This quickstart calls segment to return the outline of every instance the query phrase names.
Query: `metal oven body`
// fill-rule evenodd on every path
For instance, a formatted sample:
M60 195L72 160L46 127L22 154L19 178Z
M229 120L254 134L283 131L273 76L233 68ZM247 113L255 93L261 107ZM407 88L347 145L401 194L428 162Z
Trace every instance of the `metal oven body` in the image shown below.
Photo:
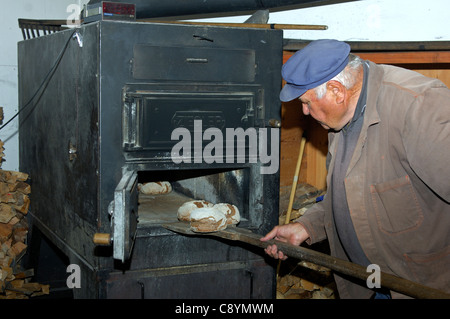
M279 132L269 124L280 122L280 105L278 93L281 86L282 32L277 30L196 26L110 21L101 21L19 43L20 171L30 173L32 226L38 229L81 269L81 288L73 291L78 298L272 298L275 291L274 267L268 264L262 251L210 238L178 235L160 226L166 222L176 221L176 210L182 202L192 199L205 199L215 203L228 202L238 206L242 219L239 225L261 234L271 229L278 220L279 168L267 170L270 163L261 159L272 151L278 155ZM174 189L170 195L144 196L137 191L137 183L162 180L170 182ZM112 236L112 246L96 246L92 239L95 233L106 233ZM239 134L246 139L240 143L236 138ZM208 145L216 147L212 152Z

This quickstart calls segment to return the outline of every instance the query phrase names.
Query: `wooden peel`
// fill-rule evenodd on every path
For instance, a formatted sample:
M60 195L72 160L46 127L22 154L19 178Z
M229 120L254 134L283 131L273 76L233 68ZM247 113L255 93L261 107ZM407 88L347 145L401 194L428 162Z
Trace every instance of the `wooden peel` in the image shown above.
M314 263L328 268L340 273L364 280L366 280L370 274L365 267L306 248L274 240L264 242L260 240L261 236L246 229L230 226L224 230L206 233L199 233L191 231L189 223L183 222L175 222L161 225L165 228L177 233L193 236L212 236L234 241L238 241L262 248L266 248L269 245L276 244L279 249L287 256ZM380 277L382 286L389 289L415 298L424 299L450 299L450 294L389 274L381 272Z

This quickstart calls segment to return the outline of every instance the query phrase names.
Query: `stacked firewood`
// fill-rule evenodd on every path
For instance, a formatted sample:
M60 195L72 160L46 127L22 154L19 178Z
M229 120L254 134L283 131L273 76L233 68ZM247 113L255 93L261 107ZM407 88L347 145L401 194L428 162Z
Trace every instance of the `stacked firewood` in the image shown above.
M19 263L26 251L27 246L26 241L28 230L28 223L25 217L28 212L30 201L28 196L30 193L30 185L25 182L28 180L28 175L24 173L13 171L7 171L0 169L0 299L25 299L31 297L49 293L49 286L30 282L31 278L34 274L33 270L22 270ZM3 142L0 141L1 148L0 153L3 158Z
M49 293L49 286L36 283L30 282L31 278L34 274L33 270L22 270L20 264L20 260L26 252L26 241L28 230L28 223L25 217L28 211L30 201L28 195L30 192L30 186L25 182L28 178L28 175L20 172L0 170L0 277L0 298L13 299L23 299Z
M282 262L277 279L277 290L276 299L337 299L337 295L335 283L330 269L304 261L292 260L287 260Z

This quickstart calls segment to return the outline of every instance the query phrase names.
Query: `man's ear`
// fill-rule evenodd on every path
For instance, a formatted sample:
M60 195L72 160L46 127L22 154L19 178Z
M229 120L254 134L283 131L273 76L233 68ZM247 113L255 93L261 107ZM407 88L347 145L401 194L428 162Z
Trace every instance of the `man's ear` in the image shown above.
M332 94L335 98L336 99L336 103L339 104L343 103L345 99L346 90L345 86L341 83L337 81L333 80L329 80L331 81L327 82L327 88Z

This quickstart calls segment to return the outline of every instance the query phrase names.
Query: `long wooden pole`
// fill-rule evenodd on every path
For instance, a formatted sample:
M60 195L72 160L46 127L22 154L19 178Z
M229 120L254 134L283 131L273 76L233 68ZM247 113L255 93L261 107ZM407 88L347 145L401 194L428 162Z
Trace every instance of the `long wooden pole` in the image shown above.
M194 25L217 26L233 27L250 28L278 29L289 30L327 30L329 26L323 25L314 25L292 24L266 24L244 23L231 23L209 22L183 21L166 21L147 19L138 19L137 22L161 23L166 24L181 24Z
M299 174L303 156L305 146L306 142L306 138L302 137L296 166L294 174L293 181L291 189L290 198L286 216L285 223L286 224L290 223L290 218L295 197L296 189L297 187Z
M307 261L330 269L339 273L363 280L367 282L372 273L368 271L366 267L313 250L301 246L297 246L275 240L271 240L264 242L260 240L261 235L254 233L249 230L237 227L230 227L224 230L220 231L205 233L196 233L190 230L190 223L180 222L162 224L163 227L178 233L189 235L212 236L249 244L256 247L265 248L269 245L276 244L279 249L288 256L301 260ZM446 292L417 283L394 275L379 271L380 278L380 285L391 290L416 298L423 299L450 299L450 294Z

